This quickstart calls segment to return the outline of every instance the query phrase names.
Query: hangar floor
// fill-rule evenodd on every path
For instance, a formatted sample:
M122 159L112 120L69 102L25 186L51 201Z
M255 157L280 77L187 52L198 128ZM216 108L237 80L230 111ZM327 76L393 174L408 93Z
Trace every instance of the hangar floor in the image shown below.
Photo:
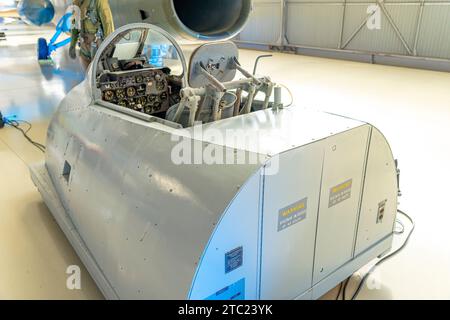
M447 229L450 221L445 200L448 194L450 151L448 138L450 134L450 74L292 55L276 54L271 60L262 60L258 73L269 75L277 82L285 84L292 90L297 105L341 114L373 123L387 135L402 170L401 182L403 194L400 207L415 217L417 229L409 245L404 252L381 267L369 282L371 290L365 287L359 299L450 299L450 233ZM70 265L83 266L47 209L30 179L27 165L43 159L43 155L23 138L20 133L10 128L0 129L0 299L102 299L101 294L86 271L82 269L82 290L70 291L66 289L66 268ZM56 54L54 66L40 66L35 59L35 42L38 35L50 37L52 30L8 27L6 41L0 41L0 109L5 116L16 115L18 119L30 121L33 126L30 135L39 142L45 141L47 127L52 113L66 93L83 78L80 66L70 60L65 52ZM259 51L241 51L241 61L249 70ZM323 298L333 300L337 293L335 288ZM351 283L349 291L353 291L356 278Z

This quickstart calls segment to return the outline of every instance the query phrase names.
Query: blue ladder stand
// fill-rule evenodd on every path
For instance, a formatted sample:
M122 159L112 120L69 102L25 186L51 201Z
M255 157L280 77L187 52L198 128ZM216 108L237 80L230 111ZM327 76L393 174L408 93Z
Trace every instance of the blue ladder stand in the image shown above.
M71 21L72 13L66 13L59 21L56 27L56 31L54 35L49 42L48 44L46 38L38 38L38 48L37 52L39 61L44 60L49 60L52 53L58 49L70 43L71 39L70 37L60 42L56 42L61 34L62 33L66 33L71 31Z

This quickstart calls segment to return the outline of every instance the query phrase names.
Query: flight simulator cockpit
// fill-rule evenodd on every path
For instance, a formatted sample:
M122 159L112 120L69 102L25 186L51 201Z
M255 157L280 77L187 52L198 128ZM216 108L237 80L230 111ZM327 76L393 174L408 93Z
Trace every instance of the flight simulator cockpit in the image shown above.
M97 70L98 78L97 86L101 91L103 101L149 115L159 115L163 117L170 107L179 102L180 91L182 84L183 68L179 56L179 52L169 40L158 32L148 29L133 29L124 32L108 45L101 55Z
M113 299L206 299L213 300L264 299L310 299L319 297L391 247L398 200L397 166L388 143L382 134L372 125L345 117L296 107L280 107L279 88L267 77L257 77L240 65L237 45L227 41L194 45L187 54L167 31L153 25L138 23L120 27L102 43L90 67L85 81L68 93L52 119L48 131L45 162L31 168L32 178L58 223L106 298ZM174 2L160 0L166 5Z
M239 53L235 43L228 42L207 43L189 47L189 66L187 66L185 54L174 38L163 30L154 26L139 27L125 28L105 45L94 62L96 87L102 93L99 100L108 106L114 105L116 109L140 117L151 116L186 127L192 126L196 123L208 123L276 106L281 97L275 94L271 101L275 87L268 77L258 78L243 69L238 60ZM238 70L245 77L235 80ZM258 96L263 96L263 100L257 100Z

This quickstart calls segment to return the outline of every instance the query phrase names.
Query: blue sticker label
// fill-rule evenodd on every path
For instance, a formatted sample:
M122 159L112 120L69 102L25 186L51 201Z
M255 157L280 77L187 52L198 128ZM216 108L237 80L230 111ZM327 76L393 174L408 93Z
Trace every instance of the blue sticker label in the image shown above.
M245 278L244 278L235 283L220 290L214 294L204 300L223 300L221 301L228 300L245 300Z
M239 247L225 254L225 273L229 273L237 269L243 265L243 247Z

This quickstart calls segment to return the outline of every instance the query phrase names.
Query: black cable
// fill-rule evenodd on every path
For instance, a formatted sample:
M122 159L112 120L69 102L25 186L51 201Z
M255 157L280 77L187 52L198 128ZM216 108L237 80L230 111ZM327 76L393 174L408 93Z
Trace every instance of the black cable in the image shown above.
M350 281L351 277L350 277L344 282L343 289L342 300L345 301L346 299L347 293L346 295L348 285Z
M46 148L44 145L37 142L30 138L28 134L31 130L33 126L32 125L32 124L26 121L22 120L12 120L5 118L4 121L5 124L8 125L22 133L22 134L26 139L28 141L34 146L42 152L45 153ZM27 124L28 128L24 130L21 126L21 123Z
M335 299L336 301L340 299L341 294L345 286L345 285L349 280L349 278L347 278L347 279L340 283L339 290L337 295ZM344 300L344 295L343 298Z
M351 299L351 300L355 300L361 291L365 282L378 266L389 260L395 256L403 250L407 245L415 229L415 223L413 219L407 214L401 210L398 210L398 212L407 218L410 222L412 227L406 239L402 245L398 249L387 255L374 264L361 280L356 290ZM346 298L346 290L348 285L348 281L344 286L344 293L343 300L347 299Z
M343 287L343 282L341 282L339 286L338 294L337 295L335 299L335 300L339 300Z

